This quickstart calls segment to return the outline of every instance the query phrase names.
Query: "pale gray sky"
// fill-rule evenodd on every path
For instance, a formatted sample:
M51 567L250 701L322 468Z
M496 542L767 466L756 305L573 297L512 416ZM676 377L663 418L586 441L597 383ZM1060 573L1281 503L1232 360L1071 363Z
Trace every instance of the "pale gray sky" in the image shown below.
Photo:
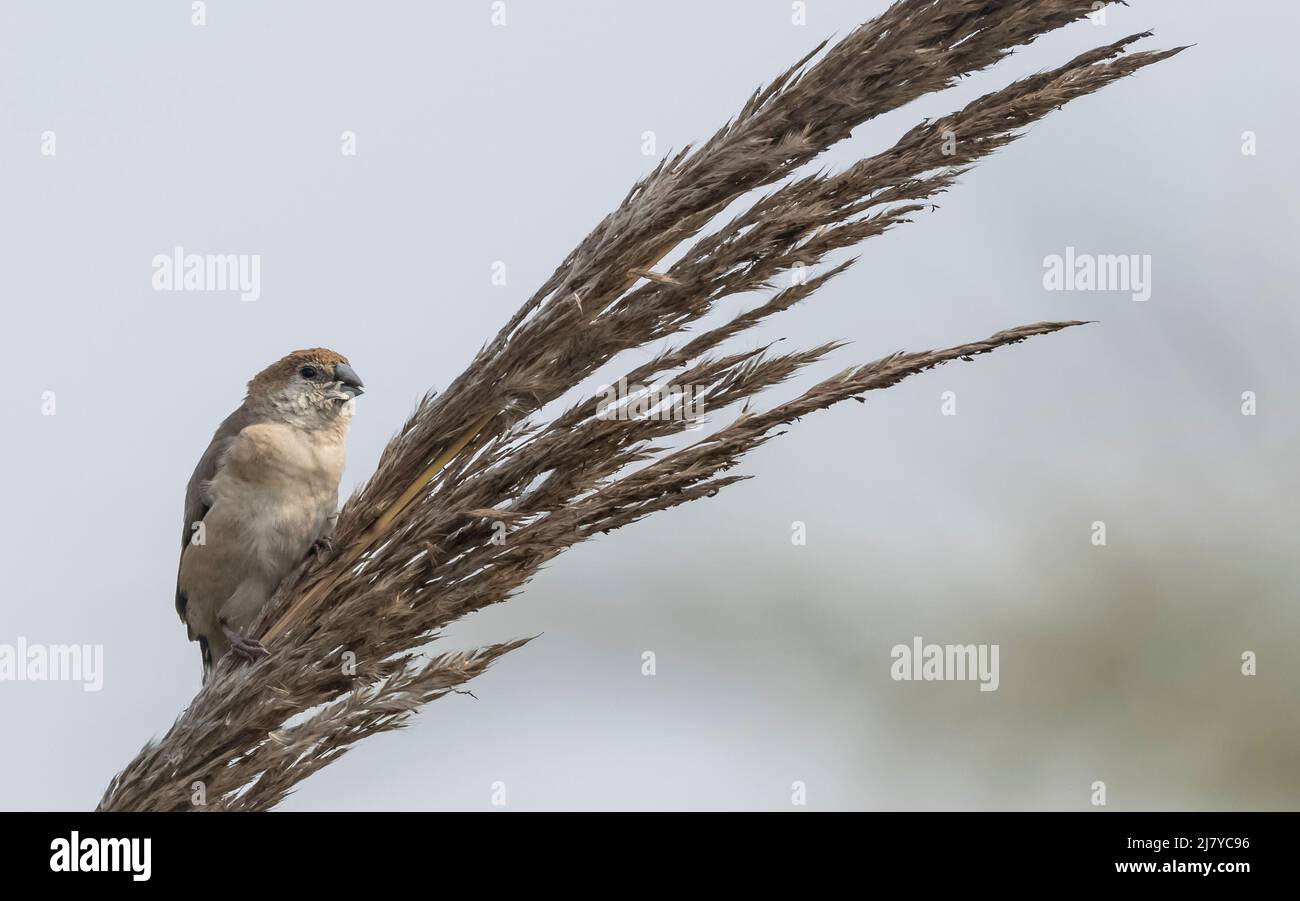
M785 337L793 347L839 338L853 343L773 401L848 363L985 336L1012 324L1067 317L1102 322L929 374L802 422L746 462L754 480L562 554L521 597L457 625L449 647L545 633L460 695L433 703L409 730L371 740L302 785L287 809L489 809L492 782L505 782L509 808L789 808L792 782L806 782L809 808L1088 808L1092 782L1105 780L1111 809L1296 807L1297 570L1296 243L1296 4L1283 0L1142 0L1051 36L953 90L872 122L823 160L838 167L888 145L908 126L1102 42L1154 27L1150 48L1195 43L1195 49L1063 109L967 176L934 213L862 246L860 265L745 344ZM353 425L345 493L372 470L381 448L425 389L446 384L654 160L641 154L642 132L655 131L660 152L708 136L762 83L830 33L842 34L887 4L810 0L807 26L793 26L788 1L507 2L508 26L492 28L487 0L449 3L210 2L206 27L192 27L187 3L5 3L0 14L0 289L5 311L5 511L0 527L0 641L103 645L103 687L1 681L0 808L87 808L145 740L162 732L199 686L198 656L171 609L183 489L194 462L253 372L293 348L326 344L348 355L368 386ZM196 252L261 254L261 298L151 290L151 259L179 245ZM893 682L889 649L918 635L938 643L998 643L1001 685ZM1151 255L1152 297L1043 291L1043 259L1066 251ZM1259 675L1240 675L1242 652L1259 654ZM939 415L942 392L956 392L958 416ZM808 545L791 546L794 520L807 523ZM641 676L643 651L657 653L657 676ZM340 154L342 132L356 132L357 156ZM1242 392L1256 392L1258 415L1241 415ZM1090 543L1093 522L1107 523L1107 547ZM494 260L507 262L507 285L491 285ZM1245 131L1257 134L1258 155L1242 155ZM55 392L57 415L42 416L43 393ZM57 155L41 155L44 132L55 132Z

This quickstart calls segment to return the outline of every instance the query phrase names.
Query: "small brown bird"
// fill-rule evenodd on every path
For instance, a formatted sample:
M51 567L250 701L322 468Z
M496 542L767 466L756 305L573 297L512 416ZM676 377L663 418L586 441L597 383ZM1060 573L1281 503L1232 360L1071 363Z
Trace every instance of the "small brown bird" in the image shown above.
M261 644L245 635L283 578L310 552L328 547L337 517L338 487L344 466L346 437L354 412L354 398L363 393L363 384L344 356L326 348L295 351L262 371L249 382L245 402L221 424L192 474L185 496L183 541L176 595L176 608L191 640L200 644L205 682L218 661L230 650L248 661L267 654Z

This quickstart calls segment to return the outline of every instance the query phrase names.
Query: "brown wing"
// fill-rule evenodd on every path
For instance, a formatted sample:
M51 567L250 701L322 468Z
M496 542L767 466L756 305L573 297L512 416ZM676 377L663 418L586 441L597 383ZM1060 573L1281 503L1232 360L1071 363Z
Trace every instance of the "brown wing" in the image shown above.
M225 419L217 429L208 447L197 464L189 481L185 495L182 540L181 563L192 538L194 525L204 519L211 505L207 493L207 485L216 474L222 455L241 430L254 422L245 406L241 406ZM187 600L180 587L179 580L180 567L178 564L178 576L175 602L177 611L182 621L186 621L186 610Z

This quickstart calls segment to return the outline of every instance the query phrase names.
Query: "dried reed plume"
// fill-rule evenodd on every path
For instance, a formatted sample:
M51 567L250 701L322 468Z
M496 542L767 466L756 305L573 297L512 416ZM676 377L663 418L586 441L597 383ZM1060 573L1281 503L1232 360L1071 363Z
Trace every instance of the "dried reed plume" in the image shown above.
M226 662L161 740L150 744L108 785L100 809L190 810L193 783L202 782L210 809L266 809L278 804L296 784L370 734L401 727L420 706L460 687L524 640L430 658L419 654L451 621L513 596L551 557L587 538L717 491L743 477L728 473L741 457L802 415L892 384L924 370L1080 323L1039 322L948 349L895 355L844 372L763 413L749 410L750 400L833 351L834 344L779 355L760 349L715 353L723 343L804 299L855 262L850 259L775 291L775 279L908 220L977 160L1005 145L1048 112L1179 51L1129 52L1136 34L986 95L944 118L919 123L890 148L839 173L794 174L860 124L998 62L1014 49L1092 12L1092 0L901 0L830 48L825 43L750 97L737 116L706 142L663 161L578 246L444 393L426 397L384 451L376 473L343 506L332 559L305 565L284 582L260 624L273 655L248 668ZM742 404L738 418L701 439L674 449L655 444L680 435L684 423L667 418L630 421L600 417L594 395L552 415L537 415L621 353L680 337L727 296L772 289L769 299L626 372L629 385L665 380L701 389L711 413ZM773 187L721 225L714 220L736 200ZM492 542L498 521L510 525L505 543Z

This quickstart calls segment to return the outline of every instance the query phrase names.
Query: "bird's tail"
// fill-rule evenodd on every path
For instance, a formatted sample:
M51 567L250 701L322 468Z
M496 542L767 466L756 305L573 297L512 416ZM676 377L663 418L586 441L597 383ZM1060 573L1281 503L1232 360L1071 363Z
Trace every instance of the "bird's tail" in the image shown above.
M203 683L206 684L214 669L214 660L212 651L208 638L200 636L198 639L201 654L203 673Z

